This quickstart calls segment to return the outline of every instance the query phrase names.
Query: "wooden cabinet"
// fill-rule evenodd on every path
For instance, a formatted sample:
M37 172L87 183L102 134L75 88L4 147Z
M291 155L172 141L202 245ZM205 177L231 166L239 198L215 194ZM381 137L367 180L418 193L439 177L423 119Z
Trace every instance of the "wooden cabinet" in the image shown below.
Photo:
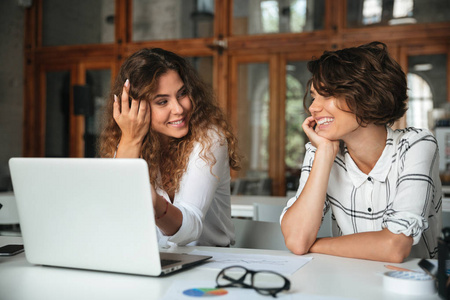
M70 73L67 103L68 113L64 124L68 124L67 134L68 152L58 152L73 157L86 157L86 121L84 116L73 114L73 86L86 85L88 72L104 70L108 75L100 75L113 81L124 58L142 47L161 47L192 59L205 58L210 64L200 73L213 87L219 101L243 143L266 143L249 145L249 149L265 148L266 153L248 151L244 163L249 165L263 155L264 162L261 172L233 173L233 178L265 176L271 180L270 194L275 195L285 195L287 187L294 190L299 168L292 167L286 158L293 151L291 141L297 133L287 128L292 117L286 112L288 100L302 102L302 96L291 91L297 86L300 91L308 71L298 69L313 56L319 56L323 51L358 45L377 40L387 44L392 54L407 72L411 58L422 55L441 54L447 57L445 64L444 98L438 101L449 102L450 71L450 21L441 15L435 23L421 13L418 22L395 25L390 20L394 18L393 8L383 7L392 15L389 20L381 18L379 22L364 24L363 8L366 2L357 0L242 1L234 0L187 1L177 0L145 1L120 0L96 1L95 32L75 24L84 17L82 6L93 1L85 0L61 13L68 17L61 18L65 23L56 31L64 33L64 26L71 27L69 32L73 35L100 32L100 38L83 39L80 35L79 41L88 40L89 44L75 44L65 41L65 45L59 45L54 41L46 42L48 26L46 10L54 0L36 0L31 7L26 9L25 74L24 156L44 156L53 152L48 149L49 122L47 105L52 101L49 96L48 74L62 71ZM258 118L263 117L260 129L261 138L256 138L251 131L244 135L252 118L251 105L265 105ZM430 8L441 5L440 11L448 10L448 1L431 1ZM263 79L261 73L248 67L254 64L264 64L266 75ZM402 127L408 125L405 118L395 126ZM146 33L149 28L157 25L158 30ZM409 13L413 18L416 12L413 8ZM410 1L417 7L420 1ZM268 28L264 22L272 22ZM247 123L241 122L247 116ZM387 1L377 1L383 5Z

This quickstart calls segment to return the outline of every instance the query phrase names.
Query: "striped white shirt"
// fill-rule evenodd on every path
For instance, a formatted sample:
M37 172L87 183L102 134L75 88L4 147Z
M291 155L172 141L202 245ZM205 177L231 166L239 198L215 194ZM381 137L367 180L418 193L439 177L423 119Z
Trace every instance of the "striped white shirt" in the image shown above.
M387 127L387 139L385 149L375 166L369 174L364 174L357 166L349 154L344 144L334 161L328 184L324 210L324 214L330 207L332 211L333 237L363 232L378 231L386 228L396 234L402 233L413 238L413 245L410 257L432 258L437 255L437 241L441 227L442 191L439 175L439 167L438 146L435 138L428 130L412 128L394 131ZM297 200L309 176L315 155L316 148L308 142L302 170L299 187L295 197L289 200L281 218L289 207Z

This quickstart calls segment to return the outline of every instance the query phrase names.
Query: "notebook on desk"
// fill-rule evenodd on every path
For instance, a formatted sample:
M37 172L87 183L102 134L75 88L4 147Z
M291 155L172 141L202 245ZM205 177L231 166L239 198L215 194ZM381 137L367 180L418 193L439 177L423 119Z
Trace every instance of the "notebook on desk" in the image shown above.
M147 163L141 159L58 158L11 158L9 162L12 181L17 204L26 257L29 262L34 264L155 276L162 275L189 267L207 260L210 256L202 256L159 252ZM164 266L161 261L170 263Z

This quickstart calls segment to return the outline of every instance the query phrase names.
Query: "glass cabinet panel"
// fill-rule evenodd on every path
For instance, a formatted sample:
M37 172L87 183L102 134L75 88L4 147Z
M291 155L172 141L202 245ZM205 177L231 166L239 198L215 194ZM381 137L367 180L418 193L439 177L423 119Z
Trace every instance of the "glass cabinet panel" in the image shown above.
M102 123L101 123L103 114L109 95L111 83L111 71L107 68L102 70L88 70L86 73L86 85L90 92L91 98L90 98L92 110L87 110L85 116L85 132L84 136L85 148L85 157L94 157L98 156L97 151L97 143L102 127Z
M408 60L408 94L409 98L407 116L407 126L426 128L433 130L437 120L443 117L441 113L445 113L449 109L447 101L447 55L443 54L437 54L433 55L426 55L410 56Z
M241 153L244 157L238 179L236 181L236 185L233 189L233 193L238 194L271 194L271 182L268 175L269 167L269 78L269 66L265 63L238 64L238 92L236 104L237 124L237 136Z
M324 0L243 0L233 2L233 35L253 35L260 34L305 32L324 29Z
M132 17L132 41L139 41L162 40L174 39L195 38L213 37L214 32L214 0L133 0Z
M72 155L70 152L70 146L84 142L84 157L97 157L97 140L101 130L103 110L109 93L111 72L108 68L103 70L90 70L86 71L86 85L81 85L71 86L70 79L70 71L55 71L46 73L46 92L45 139L45 157L68 157ZM82 137L84 141L77 140L70 136L71 130L71 118L77 115L82 115L84 120L84 134ZM71 103L71 93L73 93L73 108L70 107Z
M114 30L115 0L109 0L94 1L88 0L67 0L63 1L55 0L46 0L41 2L43 3L42 32L43 46L75 45L84 44L91 44L114 43Z
M307 61L289 61L286 66L286 93L285 116L286 135L285 138L285 165L286 187L286 191L296 191L298 187L301 168L305 152L305 145L308 141L306 136L301 127L307 115L303 105L303 100L307 82L311 75L307 69Z
M45 142L45 157L69 157L69 147L70 143L69 139L70 133L70 93L71 89L70 82L70 71L55 71L46 73L46 95Z
M428 23L445 22L450 21L450 1L446 0L347 0L347 26L352 28L357 27L387 25L398 25L422 23Z
M185 57L193 66L197 71L204 82L208 84L211 88L213 85L213 58L211 57Z
M408 81L409 107L407 113L407 125L417 127L430 129L435 135L439 148L439 167L442 183L448 185L450 182L450 103L447 102L448 96L447 81L448 83L448 56L445 54L435 54L433 55L424 55L410 56L408 59Z

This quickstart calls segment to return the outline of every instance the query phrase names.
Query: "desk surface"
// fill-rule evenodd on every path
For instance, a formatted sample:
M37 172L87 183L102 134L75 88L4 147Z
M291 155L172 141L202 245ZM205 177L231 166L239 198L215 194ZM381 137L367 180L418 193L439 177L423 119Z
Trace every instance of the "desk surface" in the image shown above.
M23 253L12 257L0 257L0 299L16 300L86 299L161 299L173 281L190 279L214 281L219 270L195 268L161 278L101 272L38 266L28 264ZM292 275L288 276L291 281L291 293L300 293L294 297L304 294L355 299L439 299L437 294L427 297L412 297L384 291L382 284L382 273L386 271L385 263L336 257L317 254L307 254L313 257L311 261ZM189 252L195 249L206 251L240 253L270 254L295 256L287 251L262 250L229 248L198 247L178 247L170 250L174 252ZM13 243L21 243L21 238L0 236L0 246ZM405 268L416 269L418 260L412 260L398 265Z

